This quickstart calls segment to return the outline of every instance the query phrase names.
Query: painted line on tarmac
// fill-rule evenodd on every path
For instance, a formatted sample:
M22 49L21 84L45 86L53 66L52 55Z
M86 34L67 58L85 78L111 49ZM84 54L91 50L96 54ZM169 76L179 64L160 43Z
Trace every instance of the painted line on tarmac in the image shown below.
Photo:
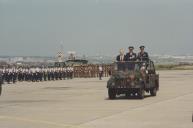
M13 120L25 122L37 123L46 125L50 125L59 127L70 128L82 128L82 127L75 125L66 124L53 122L42 120L38 120L23 118L11 116L0 116L0 121L2 119Z
M120 111L116 113L100 117L96 118L95 119L80 123L75 126L83 126L83 125L91 123L98 120L105 119L119 115L123 114L124 112L129 111L135 110L146 107L153 105L154 105L166 102L170 102L174 100L177 100L181 98L186 96L191 95L193 94L193 92L187 92L189 93L185 93L179 96L176 96L168 99L164 99L159 101L154 102L141 105L132 107L128 109L126 109L122 111Z

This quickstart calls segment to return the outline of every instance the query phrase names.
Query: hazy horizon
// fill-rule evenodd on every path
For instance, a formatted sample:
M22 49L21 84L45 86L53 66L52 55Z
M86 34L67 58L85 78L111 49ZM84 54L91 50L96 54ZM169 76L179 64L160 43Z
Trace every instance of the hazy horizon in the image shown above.
M193 55L193 1L191 0L121 0L44 0L33 0L29 1L25 0L0 0L0 56L55 56L62 43L65 53L72 50L82 55L110 55L115 56L120 48L125 48L126 52L129 45L135 46L135 50L137 53L139 45L145 45L147 51L151 54L160 54L183 55L189 54Z

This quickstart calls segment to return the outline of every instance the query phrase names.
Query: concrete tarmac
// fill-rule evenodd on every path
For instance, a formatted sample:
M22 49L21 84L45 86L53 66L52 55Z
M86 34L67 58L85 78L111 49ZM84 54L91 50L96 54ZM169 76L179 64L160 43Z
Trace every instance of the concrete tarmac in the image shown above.
M79 79L33 83L31 82L19 82L15 84L3 85L3 91L0 97L0 128L193 128L192 116L193 110L193 70L187 70L183 71L158 71L160 75L160 89L156 97L151 97L147 93L145 99L142 100L134 98L127 98L123 95L115 100L108 100L106 85L108 78L105 78L101 81L96 78L86 79Z

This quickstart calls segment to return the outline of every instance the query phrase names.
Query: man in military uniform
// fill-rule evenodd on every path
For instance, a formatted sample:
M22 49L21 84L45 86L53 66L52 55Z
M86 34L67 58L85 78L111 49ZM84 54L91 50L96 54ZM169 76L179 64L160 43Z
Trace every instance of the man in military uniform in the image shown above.
M133 52L134 48L133 46L130 46L128 47L129 51L126 55L126 60L127 62L128 60L127 65L128 70L133 70L135 66L135 64L130 62L135 61L136 61L137 57L136 53Z
M91 76L92 78L95 77L95 67L92 63L91 67L90 72L91 70Z
M63 79L65 80L67 75L67 71L65 70L67 70L65 66L63 69Z
M69 69L70 73L70 79L74 78L73 77L74 71L74 69L72 65Z
M145 46L140 46L139 49L140 47L140 52L138 53L138 57L137 57L139 61L147 61L145 62L149 61L149 57L147 52L144 51Z
M47 76L48 76L47 72L47 68L42 69L43 71L43 75L44 81L47 81Z
M0 96L2 91L3 78L3 72L1 68L0 71Z
M39 72L39 79L42 83L43 79L43 69L41 68Z
M54 70L54 74L55 80L58 80L58 75L59 77L58 72L58 70L55 66Z
M55 68L51 68L51 80L55 81L53 80L55 80L54 69Z
M32 82L35 82L36 80L36 72L35 68L32 68Z
M10 74L9 69L6 69L5 72L5 80L9 85L10 83Z
M13 74L13 83L16 83L17 77L17 72L15 68L14 68L12 72Z
M99 73L99 80L102 80L103 70L102 65L99 65L99 69L98 67Z
M52 80L51 79L51 69L49 67L47 71L48 81Z
M29 71L29 80L32 81L33 81L33 68L30 68Z
M136 61L137 56L136 53L133 52L134 48L133 46L130 46L128 47L129 51L126 55L126 61Z
M2 69L2 84L4 84L5 78L5 69L6 68Z

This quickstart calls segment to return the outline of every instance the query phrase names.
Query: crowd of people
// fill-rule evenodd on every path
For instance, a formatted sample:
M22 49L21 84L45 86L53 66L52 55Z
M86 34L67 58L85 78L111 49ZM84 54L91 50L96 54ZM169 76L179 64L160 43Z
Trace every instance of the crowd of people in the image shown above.
M112 64L104 64L100 65L96 64L86 64L88 65L74 66L74 77L81 78L92 78L99 77L101 76L107 77L112 74L113 66ZM102 73L102 76L101 75Z
M30 81L34 82L45 81L55 80L72 79L73 77L73 67L61 68L56 67L54 68L41 68L37 67L35 68L6 68L0 69L0 71L2 75L2 79L3 83L5 82L9 83L8 84L17 82L18 80L19 82L26 81Z
M43 68L35 67L37 68L0 68L0 73L2 80L3 83L7 83L9 84L13 83L26 81L29 82L34 82L49 81L64 80L76 78L91 78L98 77L101 79L102 76L106 77L110 75L111 75L112 67L112 65L100 65L92 64L89 64L85 65L73 66L61 67Z

